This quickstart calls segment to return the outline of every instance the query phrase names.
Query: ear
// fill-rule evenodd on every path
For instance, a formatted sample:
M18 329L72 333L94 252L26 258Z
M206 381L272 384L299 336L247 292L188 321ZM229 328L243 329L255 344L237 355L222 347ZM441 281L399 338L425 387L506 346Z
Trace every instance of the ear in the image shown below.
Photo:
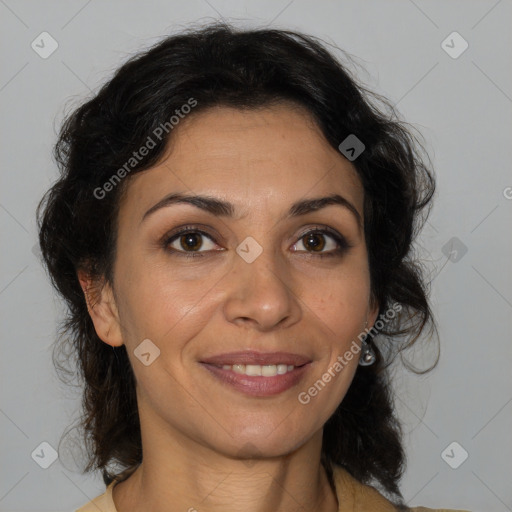
M81 288L83 290L89 314L93 322L98 337L107 344L113 346L119 346L123 345L123 341L121 333L118 311L113 292L110 284L102 282L98 282L87 275L85 271L79 270L77 273Z

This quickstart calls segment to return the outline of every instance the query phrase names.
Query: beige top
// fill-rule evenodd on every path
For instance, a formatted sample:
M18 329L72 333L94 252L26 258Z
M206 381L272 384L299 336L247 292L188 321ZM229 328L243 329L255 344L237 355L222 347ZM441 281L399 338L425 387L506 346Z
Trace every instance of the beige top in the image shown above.
M378 491L372 487L362 484L351 476L343 467L335 466L333 474L337 498L340 505L339 512L396 512L396 508L383 496ZM112 496L112 489L116 482L114 480L106 489L104 493L79 509L75 512L118 512L115 506ZM446 509L434 509L422 507L413 507L410 511L417 512L468 512L470 511Z

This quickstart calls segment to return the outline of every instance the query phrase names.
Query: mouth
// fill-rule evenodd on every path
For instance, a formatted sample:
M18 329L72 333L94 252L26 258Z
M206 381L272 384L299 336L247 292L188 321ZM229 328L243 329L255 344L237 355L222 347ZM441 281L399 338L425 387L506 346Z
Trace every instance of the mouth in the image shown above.
M299 367L307 363L311 362L311 358L305 355L287 352L262 352L250 350L233 352L215 355L205 358L201 362L218 366L231 365L262 365L266 366L279 365L283 365Z
M199 362L216 380L229 387L245 394L259 397L274 396L284 392L297 385L305 376L312 364L312 360L306 356L295 354L279 352L269 353L263 353L248 351L214 356Z
M299 368L303 365L297 367L293 365L282 364L272 365L232 364L234 365L213 365L224 370L231 371L237 374L249 376L253 376L272 377L278 375L283 375L294 370L295 368Z

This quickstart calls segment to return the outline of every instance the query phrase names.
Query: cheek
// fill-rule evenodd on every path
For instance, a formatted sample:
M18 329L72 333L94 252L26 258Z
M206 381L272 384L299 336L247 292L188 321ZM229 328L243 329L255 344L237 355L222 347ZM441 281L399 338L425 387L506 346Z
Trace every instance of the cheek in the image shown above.
M352 333L356 329L360 330L364 323L368 309L370 292L370 284L368 268L363 264L342 268L338 271L320 279L309 280L309 283L304 283L301 298L306 306L310 308L315 314L326 326L331 334L337 333L343 337Z
M177 273L173 274L171 266L153 265L145 260L144 264L135 263L129 264L120 262L119 269L120 274L125 276L118 284L120 306L119 313L127 345L135 345L143 339L150 338L159 348L168 345L168 340L173 339L173 347L178 347L180 340L190 339L208 319L208 313L215 290L212 286L219 279L184 279Z

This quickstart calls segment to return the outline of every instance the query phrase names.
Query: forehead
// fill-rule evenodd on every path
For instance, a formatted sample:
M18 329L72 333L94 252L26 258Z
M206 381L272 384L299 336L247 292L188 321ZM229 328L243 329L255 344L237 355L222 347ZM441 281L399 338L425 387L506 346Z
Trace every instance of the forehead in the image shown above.
M234 203L241 216L256 209L278 209L278 205L287 206L299 198L314 195L338 193L350 200L362 214L363 189L354 166L328 143L309 113L304 108L288 103L263 108L242 110L230 107L213 107L186 117L173 129L165 154L157 165L130 178L121 208L128 208L139 216L163 196L171 192L206 194L222 198Z

